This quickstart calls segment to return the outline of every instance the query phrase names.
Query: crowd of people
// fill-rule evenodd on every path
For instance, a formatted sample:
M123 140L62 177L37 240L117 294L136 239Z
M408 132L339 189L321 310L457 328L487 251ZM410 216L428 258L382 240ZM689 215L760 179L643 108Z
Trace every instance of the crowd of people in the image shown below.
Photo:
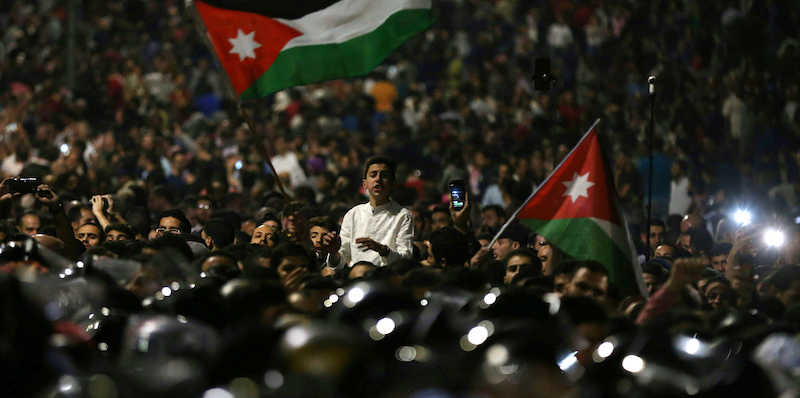
M798 80L800 4L792 1L435 0L436 24L399 48L369 76L293 88L240 106L231 96L225 76L181 1L117 0L70 5L47 0L0 2L0 318L0 396L178 397L537 396L547 397L676 396L800 396L800 228L800 116ZM576 259L510 217L564 158L586 129L597 119L618 197L636 245L647 293L625 297L609 278L613 271L590 259ZM552 89L536 90L534 57L551 59ZM463 210L451 206L447 182L464 179L469 194ZM650 175L648 131L653 127L655 152ZM648 96L648 76L655 76L656 96ZM70 13L75 11L74 46L70 44Z

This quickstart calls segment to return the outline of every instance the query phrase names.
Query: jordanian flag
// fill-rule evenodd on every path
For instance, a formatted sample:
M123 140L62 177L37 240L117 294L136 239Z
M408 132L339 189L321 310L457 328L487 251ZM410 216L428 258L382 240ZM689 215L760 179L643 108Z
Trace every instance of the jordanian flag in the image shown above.
M610 281L620 287L625 294L647 295L634 247L617 202L613 178L606 168L596 127L598 120L570 153L531 197L518 211L516 218L572 257L583 260L596 260L608 268Z
M312 0L290 1L258 0L206 0L193 3L207 31L209 39L237 94L242 99L259 98L286 88L314 83L326 80L359 76L370 72L384 60L393 50L417 33L429 27L433 20L430 0Z

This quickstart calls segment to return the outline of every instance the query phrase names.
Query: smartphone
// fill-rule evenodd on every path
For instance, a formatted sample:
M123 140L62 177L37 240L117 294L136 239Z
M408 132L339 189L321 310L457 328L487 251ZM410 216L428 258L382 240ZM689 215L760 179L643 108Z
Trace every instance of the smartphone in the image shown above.
M19 194L35 193L40 183L37 177L17 177L10 180L9 185L9 191L12 193L21 193Z
M450 191L450 195L451 201L455 210L459 210L464 208L466 199L466 185L464 180L454 180L449 183Z

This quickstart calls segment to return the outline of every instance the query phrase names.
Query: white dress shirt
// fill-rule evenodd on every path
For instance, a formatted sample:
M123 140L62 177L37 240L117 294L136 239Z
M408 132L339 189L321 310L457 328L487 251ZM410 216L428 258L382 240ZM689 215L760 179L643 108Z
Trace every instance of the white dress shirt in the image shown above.
M378 266L384 266L396 260L403 258L412 258L413 232L413 218L410 211L393 202L373 208L369 202L354 207L344 215L340 232L341 246L339 251L340 259L338 263L332 263L329 256L328 265L337 269L341 269L349 262L351 266L360 261L368 261ZM358 248L356 239L369 237L374 241L387 246L390 250L388 255L384 257L374 250L369 249L363 250Z

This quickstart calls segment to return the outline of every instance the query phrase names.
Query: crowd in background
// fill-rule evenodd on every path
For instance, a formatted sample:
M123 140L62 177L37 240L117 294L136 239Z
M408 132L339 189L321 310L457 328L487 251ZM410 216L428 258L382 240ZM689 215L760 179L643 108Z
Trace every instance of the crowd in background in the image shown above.
M0 3L0 228L2 269L17 272L29 268L56 279L80 278L88 287L66 298L50 282L22 280L44 294L31 297L16 278L0 277L10 320L0 335L20 348L0 350L13 378L0 378L4 390L28 396L53 386L63 394L94 394L110 385L122 396L170 394L201 395L208 388L224 386L213 394L304 396L450 394L538 394L544 396L656 394L668 387L689 395L748 391L759 396L798 393L791 381L800 365L797 342L800 238L800 107L798 85L800 3L789 0L712 1L510 0L434 0L435 25L402 45L368 76L294 88L242 105L252 116L248 126L221 70L180 0L78 1L74 52L69 45L69 2L12 0ZM597 119L620 201L639 252L650 299L622 297L600 264L574 260L537 234L513 224L492 248L484 247ZM414 215L414 255L381 268L367 262L336 270L326 266L325 234L337 231L347 210L368 200L364 162L376 154L397 160L392 199ZM448 181L465 179L470 201L466 219L449 208ZM534 58L550 57L555 82L550 90L536 90ZM650 378L622 385L651 369L685 371L686 378ZM16 195L11 177L36 177L34 195ZM651 115L654 122L653 174L650 182L648 156ZM277 173L267 167L259 147L263 144ZM648 76L655 76L656 97L648 96ZM31 247L27 235L58 255ZM648 225L646 205L652 195L653 219ZM73 84L68 77L70 56L75 63ZM631 355L652 365L632 366ZM441 259L469 267L443 267ZM552 293L562 301L562 312L552 302ZM183 371L168 367L178 357Z

